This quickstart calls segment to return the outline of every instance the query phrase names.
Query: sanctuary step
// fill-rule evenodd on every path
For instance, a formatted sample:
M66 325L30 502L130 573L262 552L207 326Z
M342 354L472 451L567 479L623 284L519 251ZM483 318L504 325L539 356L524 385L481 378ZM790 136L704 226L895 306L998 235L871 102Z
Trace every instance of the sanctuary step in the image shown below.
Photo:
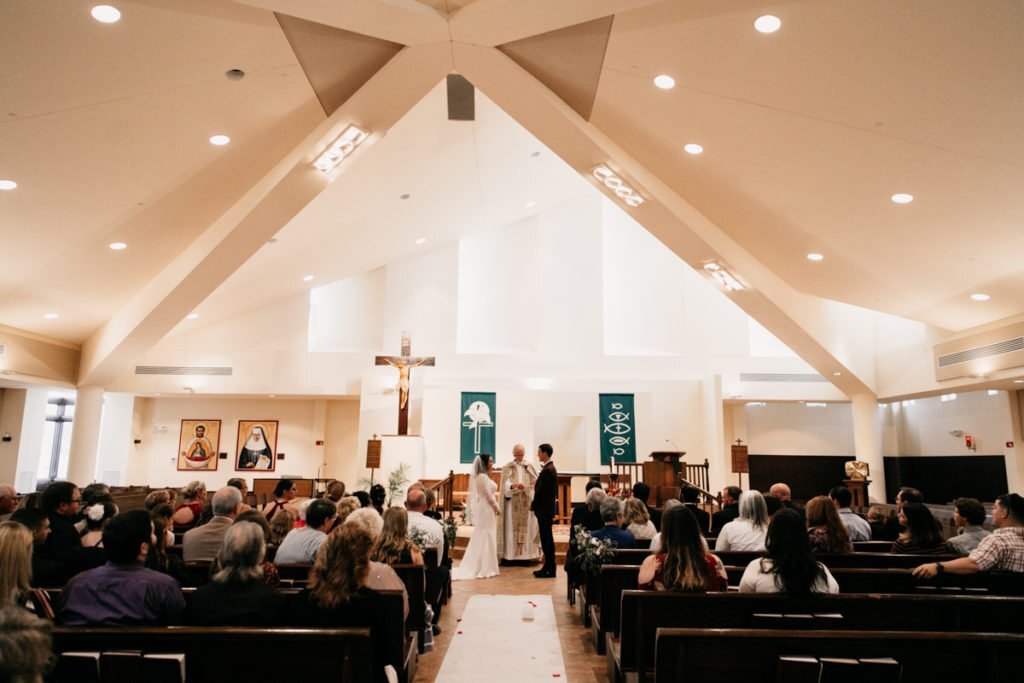
M568 525L555 525L553 528L553 535L555 543L556 563L559 567L564 564L569 542L569 529ZM466 525L458 527L456 538L454 545L450 550L450 556L454 559L462 559L473 531L473 527Z

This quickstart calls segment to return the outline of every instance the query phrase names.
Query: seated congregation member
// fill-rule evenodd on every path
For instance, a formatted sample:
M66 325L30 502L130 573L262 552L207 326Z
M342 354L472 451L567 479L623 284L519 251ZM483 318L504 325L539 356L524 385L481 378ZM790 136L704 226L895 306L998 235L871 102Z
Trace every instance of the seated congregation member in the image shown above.
M265 532L258 524L251 522L237 522L227 529L217 556L217 568L209 583L197 589L189 602L185 617L186 623L199 626L232 626L270 627L284 625L287 621L287 605L284 595L266 584L263 565L265 557Z
M359 525L346 523L333 532L323 545L310 572L308 588L293 597L291 604L291 619L294 625L302 627L370 627L373 643L379 643L386 630L386 617L382 595L366 586L370 570L370 556L374 543L369 533ZM385 648L376 646L372 648L373 663L373 682L385 682Z
M68 568L73 557L81 551L80 535L75 527L75 520L78 514L81 502L81 495L77 486L70 482L53 482L44 489L40 498L40 507L47 513L50 524L50 532L44 544L44 554L47 558L60 563Z
M947 553L945 542L939 526L928 507L921 503L905 503L899 513L900 524L906 527L893 544L890 552L900 554L943 554Z
M176 538L173 529L173 507L171 503L162 503L150 508L151 517L157 530L158 538L160 533L164 533L164 546L171 546L175 545Z
M836 486L829 491L829 495L838 511L839 518L846 529L851 542L872 541L872 529L869 522L857 514L851 509L852 499L852 493L846 486Z
M421 488L408 491L405 503L410 533L415 529L420 531L424 540L424 545L421 550L436 550L437 563L436 570L428 567L431 577L428 579L425 598L432 608L434 616L433 627L433 635L439 635L441 630L438 624L444 601L442 593L448 589L451 567L446 554L446 541L442 525L437 521L426 516L426 494Z
M769 522L766 506L762 494L758 491L751 490L741 494L739 498L738 511L738 517L734 520L725 524L719 533L715 547L717 551L763 551L765 547L765 538Z
M388 565L399 564L406 564L423 565L423 555L420 549L408 539L408 513L404 508L392 507L385 511L383 518L383 529L377 540L371 559L376 562Z
M769 519L777 512L783 508L782 501L774 495L769 493L770 494L763 494L766 506L766 512L769 518Z
M182 491L183 500L175 509L172 518L174 526L174 531L187 531L198 525L201 518L203 505L207 491L206 486L203 482L195 480L188 483Z
M434 491L429 488L424 488L424 492L426 499L426 510L424 511L424 515L439 522L443 519L442 515L436 508L437 499Z
M278 548L275 558L275 563L310 563L314 561L321 546L327 540L327 535L334 526L337 515L336 507L330 500L316 499L309 505L306 515L306 525L301 528L297 528L288 533Z
M210 521L186 532L183 538L183 558L185 562L211 561L219 554L226 533L241 510L242 498L239 490L231 486L225 486L217 491L212 498L212 508L213 516Z
M787 483L779 482L770 486L769 494L775 496L780 502L782 508L794 510L803 516L804 508L792 500L792 496L791 489Z
M49 527L49 520L45 512L38 508L23 508L15 511L11 516L10 521L19 523L27 527L32 536L33 544L31 563L32 586L37 587L56 587L64 585L66 578L66 573L63 565L46 557L43 553L43 546L50 532Z
M814 559L803 517L796 510L784 509L772 517L767 534L765 557L756 559L749 563L740 581L740 592L759 593L785 593L798 594L821 593L839 593L839 586L826 567ZM810 516L813 499L806 508ZM826 504L832 506L831 502L826 498Z
M251 508L240 513L234 520L234 524L247 522L256 524L263 531L264 535L265 546L270 546L271 532L270 526L265 517L260 511ZM262 568L264 575L264 580L268 586L276 587L280 585L280 578L279 573L273 562L267 560L266 553L262 564ZM278 514L283 516L283 512Z
M661 552L661 532L657 532L652 538L650 546L650 553L656 553ZM665 503L663 513L663 517L668 511L677 507L684 507L683 503L676 499L668 499ZM703 535L705 532L703 527L701 528L702 536L701 541L706 551L707 549L707 542ZM687 509L694 513L693 509L687 507ZM693 516L699 520L696 514Z
M103 483L91 483L81 490L81 501L78 513L75 520L75 525L80 535L84 535L88 531L85 515L85 510L90 507L98 503L108 503L113 504L113 500L109 486Z
M700 490L692 486L683 486L680 492L680 499L682 503L696 518L701 531L705 535L709 533L711 517L709 513L699 507Z
M625 526L625 530L632 534L635 539L652 539L657 532L656 528L649 517L647 509L640 500L633 498L627 498L624 503L624 513L623 518Z
M885 540L885 525L889 517L889 513L887 509L884 505L873 505L869 507L866 517L871 529L871 540Z
M173 510L169 503L163 503L156 506L150 513L154 528L154 543L150 548L145 561L145 567L180 580L184 572L184 562L181 555L168 553L167 548L174 545L175 535L171 530Z
M281 479L275 487L273 501L265 504L261 507L261 511L266 517L268 521L272 522L279 511L287 509L294 513L298 518L298 510L292 502L298 496L296 484L290 479Z
M954 522L960 531L957 536L947 539L946 544L949 553L966 556L977 547L980 541L992 533L982 527L986 518L986 513L983 504L975 498L962 498L955 499L953 518Z
M173 510L174 497L173 491L166 489L159 489L148 494L144 502L145 508L151 512L159 506L165 504L171 504Z
M906 503L915 503L924 504L924 498L920 490L910 487L902 487L897 493L895 497L895 501L897 508L896 514L890 516L885 523L883 540L890 540L895 541L903 530L905 525L900 517L899 512Z
M32 562L33 540L32 533L25 525L13 521L0 522L0 608L13 606L24 607L28 600L32 575ZM4 663L0 662L0 672Z
M179 585L173 578L146 568L143 565L153 540L153 525L148 512L144 510L133 510L120 513L111 519L104 528L103 543L108 560L106 565L77 575L70 580L62 593L58 619L61 623L72 626L167 625L180 623L185 606Z
M600 510L604 526L600 529L591 533L591 538L612 540L617 548L630 549L635 547L635 539L632 533L621 528L623 523L623 504L621 500L615 497L608 496L601 503Z
M288 509L284 509L277 512L274 516L273 520L269 521L271 536L270 544L276 546L280 546L287 534L295 528L298 518L296 513Z
M964 574L993 571L1024 573L1024 498L1017 494L1011 493L997 497L992 514L993 525L997 528L993 533L979 542L978 546L965 557L946 562L923 564L914 569L913 573L916 578L929 579L941 573Z
M825 496L817 496L809 500L805 509L807 532L811 551L817 553L846 554L853 552L853 546L848 535L847 528L840 519L836 506L832 498Z
M26 610L15 606L0 606L0 675L2 680L8 683L41 683L52 670L54 662L51 632L52 624L48 621L34 616Z
M361 507L370 507L372 502L368 493L364 491L357 491L352 494L360 503Z
M601 504L607 495L599 481L592 481L587 484L586 502L581 508L574 510L571 520L571 528L575 528L576 525L581 524L589 531L597 531L605 525L600 512Z
M736 486L728 486L720 493L722 509L712 515L712 524L711 529L712 535L717 535L725 525L739 517L739 500L742 494L742 489Z
M401 590L405 596L404 605L404 614L408 617L408 598L404 583L401 579L388 564L376 561L371 558L369 574L366 580L366 587L375 590ZM368 533L376 546L383 530L383 520L373 507L360 509L354 512L346 519L344 525L351 525L359 527Z
M386 489L381 484L374 484L371 488L369 494L372 507L377 511L379 515L383 515L384 507L387 497Z
M117 507L111 502L99 502L84 508L84 519L86 523L86 533L80 538L81 545L85 548L102 548L102 530L106 522L117 513Z
M344 482L337 480L331 480L327 485L325 495L325 497L336 504L344 497L346 488Z
M631 497L641 502L648 513L650 520L654 526L656 531L660 529L661 513L648 505L648 501L650 496L650 488L645 482L637 482L632 488Z
M661 534L664 551L648 556L641 566L638 578L640 588L689 592L716 592L725 591L727 587L727 575L720 559L706 550L696 519L692 513L682 505L664 512Z

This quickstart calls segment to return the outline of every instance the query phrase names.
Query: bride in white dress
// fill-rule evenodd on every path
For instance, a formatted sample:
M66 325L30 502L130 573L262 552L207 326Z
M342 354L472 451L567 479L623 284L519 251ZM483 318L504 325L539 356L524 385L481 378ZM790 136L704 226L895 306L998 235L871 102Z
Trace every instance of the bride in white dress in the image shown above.
M474 524L473 533L460 565L451 571L452 580L464 580L497 576L499 572L497 550L497 518L501 512L495 498L497 486L490 476L491 463L489 454L481 454L475 458L469 489L469 500Z

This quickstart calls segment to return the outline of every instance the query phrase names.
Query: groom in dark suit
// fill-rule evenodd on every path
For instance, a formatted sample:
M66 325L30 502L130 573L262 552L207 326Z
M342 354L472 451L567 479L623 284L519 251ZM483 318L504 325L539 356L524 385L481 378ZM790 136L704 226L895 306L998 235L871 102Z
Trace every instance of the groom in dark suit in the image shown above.
M538 578L555 578L555 550L552 529L556 509L557 489L557 471L554 464L551 460L553 449L550 444L545 443L539 446L537 454L538 459L543 465L536 480L534 490L534 496L531 508L537 520L539 536L544 558L543 568L533 573Z

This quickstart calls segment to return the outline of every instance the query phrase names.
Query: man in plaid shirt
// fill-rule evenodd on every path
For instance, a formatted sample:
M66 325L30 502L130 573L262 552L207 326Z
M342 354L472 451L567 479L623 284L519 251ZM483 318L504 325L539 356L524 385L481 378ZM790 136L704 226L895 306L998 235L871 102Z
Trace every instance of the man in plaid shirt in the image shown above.
M914 569L913 573L916 578L929 579L945 572L956 574L968 574L995 570L1009 572L1024 573L1024 499L1020 495L1011 493L997 497L992 513L993 523L997 528L991 535L981 540L977 547L967 557L943 563L932 563L921 565Z

